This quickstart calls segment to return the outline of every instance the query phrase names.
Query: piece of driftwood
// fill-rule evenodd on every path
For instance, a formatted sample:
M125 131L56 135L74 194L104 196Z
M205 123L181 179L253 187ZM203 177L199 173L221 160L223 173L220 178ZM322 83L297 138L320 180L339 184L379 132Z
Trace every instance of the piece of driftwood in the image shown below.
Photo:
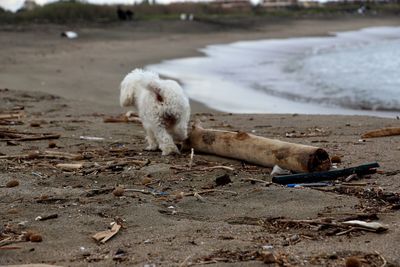
M139 117L131 114L122 114L117 116L105 117L103 120L103 122L108 123L127 123L131 122L136 123L141 123L141 121Z
M118 233L121 227L121 225L117 223L114 223L111 229L109 230L99 232L92 236L92 238L101 243L105 243L106 242L112 237Z
M199 152L232 158L246 161L255 164L268 167L272 167L278 165L283 168L296 172L309 172L330 170L331 164L329 156L324 149L316 147L298 144L290 143L258 136L243 132L234 132L217 130L205 129L196 123L192 128L186 145L194 150Z
M59 265L42 264L38 263L36 264L27 264L11 265L7 265L7 267L63 267Z
M81 169L84 165L83 163L58 163L60 164L56 164L56 168L57 167L63 170L70 171Z
M25 114L21 112L12 112L10 113L4 113L0 114L0 120L7 119L19 119Z
M56 139L60 138L61 134L45 133L37 133L23 132L19 132L15 130L0 128L0 141L30 141L41 140L52 139Z
M400 135L400 127L387 127L389 128L384 128L371 131L367 132L362 135L362 138L370 138L385 137L389 136Z
M348 221L342 222L343 224L357 227L364 228L372 230L376 232L380 232L388 230L388 226L377 222L366 222L359 220L352 220Z
M30 159L43 158L62 159L79 160L83 159L82 155L80 154L71 153L59 151L55 151L47 150L42 152L37 150L30 152L26 154L12 155L8 155L0 156L0 159Z

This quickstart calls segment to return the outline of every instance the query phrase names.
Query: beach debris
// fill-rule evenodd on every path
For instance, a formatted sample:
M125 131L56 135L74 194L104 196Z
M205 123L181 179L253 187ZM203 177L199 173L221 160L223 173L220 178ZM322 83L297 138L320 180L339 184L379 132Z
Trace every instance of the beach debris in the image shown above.
M337 164L342 162L341 157L337 155L333 155L331 158L331 162L333 163L337 163Z
M38 133L20 132L16 131L18 130L13 130L5 128L0 128L0 141L32 141L39 140L52 139L56 139L60 138L61 134L45 133Z
M234 191L228 190L212 189L207 189L205 190L192 192L188 193L184 193L183 196L194 196L196 194L200 194L198 195L211 193L215 192L224 193L228 193L234 195L238 195L238 193Z
M42 236L40 234L36 233L32 233L29 237L29 241L34 242L42 242L43 240Z
M16 111L9 111L5 112L0 112L0 125L10 126L17 125L22 125L23 123L21 120L21 118L25 115L24 112Z
M189 163L189 171L192 167L194 158L194 150L195 149L191 148L190 158Z
M141 119L135 114L131 112L127 112L126 114L121 114L116 116L112 116L104 117L103 120L104 123L130 123L128 122L137 123L141 123Z
M118 261L122 261L126 259L127 255L126 251L125 251L122 249L118 248L113 257L113 260Z
M350 168L338 169L323 172L305 173L294 174L288 175L276 176L272 178L272 181L279 184L283 184L288 185L286 184L301 183L312 183L324 181L335 180L340 177L347 176L352 174L356 174L360 176L363 175L376 173L376 170L379 166L379 164L375 162L373 163L369 163Z
M287 170L283 169L277 165L275 165L272 170L270 174L272 178L273 177L279 175L287 175L291 173L290 170Z
M316 183L310 183L294 184L288 184L285 186L293 188L312 187L320 187L331 186L334 184L330 183L322 182L318 182Z
M60 163L56 164L56 168L57 167L61 169L66 171L77 170L83 168L84 164L82 163Z
M234 171L236 170L232 167L220 165L215 166L203 167L194 167L190 168L186 166L182 166L174 165L170 167L170 169L174 169L176 173L185 172L198 172L211 171L215 170L220 169L228 171Z
M309 128L307 133L305 132L301 132L299 133L294 130L290 132L286 132L285 135L285 137L290 138L295 138L314 137L325 137L330 135L330 132L326 131L323 129L315 127L316 128Z
M113 195L118 197L123 196L125 191L124 188L120 187L116 187L112 192Z
M78 38L78 34L76 32L72 31L65 31L61 33L61 37L65 37L69 39L73 39Z
M360 259L358 257L352 256L347 258L346 257L345 266L348 267L362 267L362 263Z
M371 131L365 133L361 136L363 139L366 138L370 138L385 137L389 136L400 135L400 127L387 127L389 128L384 128Z
M119 232L120 228L121 230L122 225L116 222L113 222L112 225L111 229L104 231L99 232L93 235L92 238L96 240L96 241L104 244L106 242Z
M80 136L81 141L82 140L97 141L102 141L106 139L102 137L101 137L85 136Z
M344 221L340 219L334 219L330 217L320 217L322 218L301 220L281 218L275 218L259 219L258 224L270 230L273 229L283 231L288 228L307 228L314 231L323 231L329 236L335 235L338 236L344 235L356 231L365 231L379 233L384 232L388 230L387 226L377 222L366 222L358 220Z
M223 174L223 175L216 177L215 180L216 186L222 186L227 184L232 183L232 180L231 180L229 175L227 174Z
M58 214L49 214L51 215L42 216L38 216L34 219L37 221L43 221L47 220L54 219L58 218Z
M324 149L316 147L290 143L258 136L242 132L235 132L216 130L204 129L197 123L193 125L188 141L189 147L194 148L196 151L221 156L242 160L263 166L270 167L277 165L285 169L298 172L303 172L322 171L330 169L331 165L328 153Z
M14 179L9 181L4 185L0 185L0 188L10 188L19 186L19 181Z
M57 151L47 150L42 152L38 150L34 150L26 154L10 155L8 155L0 156L0 159L28 159L26 160L33 159L42 158L59 159L63 159L78 160L83 159L83 156L80 154Z
M257 183L255 182L262 183L266 186L268 186L274 183L266 181L260 179L250 178L244 178L241 180L246 181L250 181L252 183Z
M349 221L345 221L341 223L348 225L367 229L372 230L376 232L382 232L388 230L388 226L382 224L377 222L366 222L359 220L351 220Z
M166 192L159 191L153 190L142 189L128 188L116 187L112 192L114 196L120 196L124 195L125 192L133 192L145 194L150 194L154 196L165 196L169 194Z
M100 166L98 166L82 170L83 175L86 175L92 173L96 173L107 170L116 171L122 171L124 166L130 165L131 164L138 165L141 167L143 167L149 164L151 162L148 160L139 160L129 159L131 160L116 162L108 162L107 164Z

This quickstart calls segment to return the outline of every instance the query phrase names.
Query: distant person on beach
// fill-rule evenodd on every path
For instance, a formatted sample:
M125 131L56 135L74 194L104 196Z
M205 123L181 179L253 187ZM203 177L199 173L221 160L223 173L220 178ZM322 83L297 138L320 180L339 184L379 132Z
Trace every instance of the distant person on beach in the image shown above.
M122 10L120 6L118 6L117 11L117 13L119 20L125 21L127 18L125 11Z
M127 20L132 20L134 16L134 12L130 10L128 10L125 12Z
M126 20L132 20L134 16L134 12L130 10L125 11L119 6L118 5L117 12L117 13L119 20L125 21Z

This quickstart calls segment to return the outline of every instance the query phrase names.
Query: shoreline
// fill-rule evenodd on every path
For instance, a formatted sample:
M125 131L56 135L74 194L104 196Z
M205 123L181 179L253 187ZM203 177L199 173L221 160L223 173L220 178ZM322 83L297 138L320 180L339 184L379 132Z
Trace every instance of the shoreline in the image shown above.
M380 84L376 84L370 81L374 85L368 86L364 83L358 85L356 81L363 81L369 76L353 74L361 67L347 62L352 60L358 62L360 57L368 57L364 54L357 54L357 58L346 52L356 49L361 52L363 47L374 46L390 41L399 41L400 27L379 27L375 26L352 31L340 32L335 32L325 37L309 37L278 39L267 39L247 41L241 41L225 44L209 45L201 49L203 57L190 57L179 59L165 60L158 64L150 64L145 68L166 77L180 81L190 98L222 112L231 112L237 114L261 114L265 113L294 114L362 115L393 118L399 115L400 103L392 104L396 100L374 93L377 88L391 95L396 94L391 88L380 88ZM316 77L308 77L313 72L323 75L327 70L321 73L316 69L309 69L309 73L302 71L297 67L294 74L285 72L284 69L306 62L312 58L327 55L311 52L319 49L328 49L338 57L343 53L347 56L346 60L325 67L334 69L338 63L346 70L339 74L348 83L353 79L353 90L344 87L343 83L338 82L335 88L335 80L322 80L316 84L310 80ZM317 87L330 84L339 96L328 94ZM368 89L368 96L357 95ZM379 73L378 69L373 69L370 73ZM351 75L346 75L346 71L350 71ZM364 65L371 66L364 60ZM393 77L391 81L398 83ZM391 73L396 70L386 70ZM348 63L350 69L346 68Z

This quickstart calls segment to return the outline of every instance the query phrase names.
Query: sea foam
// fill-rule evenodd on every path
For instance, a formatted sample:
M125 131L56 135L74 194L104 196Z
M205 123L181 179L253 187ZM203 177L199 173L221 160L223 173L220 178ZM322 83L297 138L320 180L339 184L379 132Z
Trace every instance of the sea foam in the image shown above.
M377 27L348 32L332 33L326 37L312 37L248 41L219 45L211 45L201 50L206 56L163 61L159 64L146 66L151 70L180 81L189 97L218 110L236 113L293 113L316 114L346 114L373 115L391 117L400 113L400 27Z

